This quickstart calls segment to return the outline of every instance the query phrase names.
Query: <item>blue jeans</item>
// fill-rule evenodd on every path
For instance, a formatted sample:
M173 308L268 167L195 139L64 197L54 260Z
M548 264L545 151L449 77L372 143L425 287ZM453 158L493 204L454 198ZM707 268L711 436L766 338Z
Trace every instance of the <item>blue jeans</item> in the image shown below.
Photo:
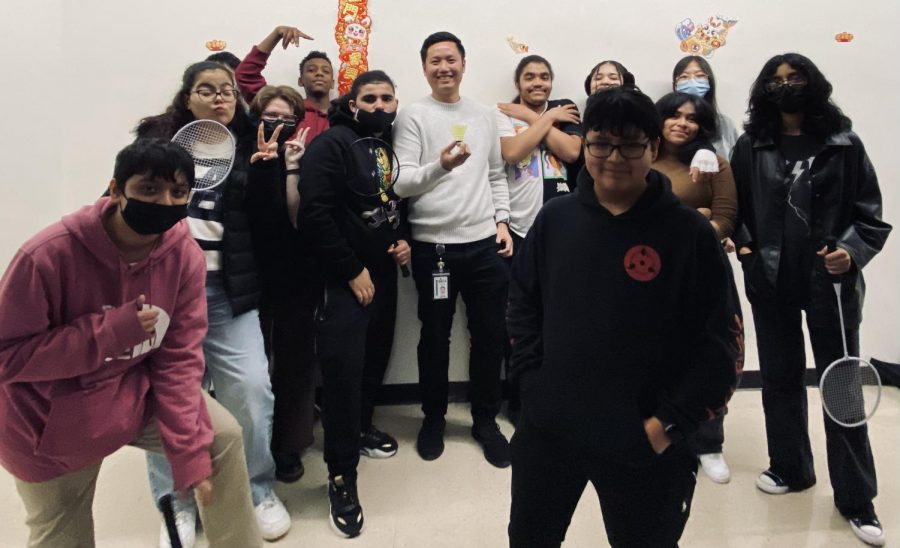
M208 310L209 330L203 344L206 367L204 387L208 388L212 384L216 400L232 414L241 426L254 507L272 492L275 479L275 465L270 449L274 401L269 378L268 367L257 309L234 317L222 283L211 276L207 281L206 293ZM170 466L163 455L148 452L147 457L151 491L155 502L174 489Z

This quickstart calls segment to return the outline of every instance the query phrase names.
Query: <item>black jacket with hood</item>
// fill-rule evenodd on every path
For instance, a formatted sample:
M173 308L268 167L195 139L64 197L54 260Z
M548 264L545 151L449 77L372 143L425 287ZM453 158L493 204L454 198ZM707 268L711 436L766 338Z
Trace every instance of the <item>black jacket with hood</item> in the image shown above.
M685 436L696 430L699 423L721 412L734 389L736 377L743 364L743 334L736 291L727 260L709 222L696 211L678 202L665 176L651 169L646 191L628 211L614 216L598 203L589 173L580 171L576 193L547 202L513 261L507 327L512 340L512 375L519 377L524 418L536 426L573 441L608 453L611 458L627 462L645 462L654 456L643 427L643 420L653 416L678 427Z
M345 100L335 101L329 113L330 129L318 136L309 146L301 161L299 191L301 196L298 223L301 237L321 268L325 280L348 281L359 275L363 269L376 270L397 269L393 258L386 250L399 239L406 239L406 230L401 218L400 200L390 188L387 193L390 201L384 204L378 195L367 197L356 193L351 188L363 189L375 187L360 183L357 178L372 178L376 167L375 158L368 147L352 146L358 139L371 137L353 117ZM391 211L391 219L385 219L381 216L385 210ZM390 144L390 134L379 137Z
M848 251L852 259L853 267L843 278L842 301L846 325L860 324L865 285L861 270L883 247L892 227L881 219L882 201L876 174L860 139L854 132L847 130L826 137L823 150L816 155L811 167L811 241L816 248L828 236L836 237L838 246ZM731 165L738 194L738 223L734 238L736 246L750 248L753 253L739 256L743 268L747 297L752 302L769 301L777 299L777 286L789 187L787 180L787 165L777 143L772 139L755 139L746 133L739 138L732 152ZM837 313L837 305L831 286L832 282L819 259L809 279L809 320L813 325L823 317L829 326Z

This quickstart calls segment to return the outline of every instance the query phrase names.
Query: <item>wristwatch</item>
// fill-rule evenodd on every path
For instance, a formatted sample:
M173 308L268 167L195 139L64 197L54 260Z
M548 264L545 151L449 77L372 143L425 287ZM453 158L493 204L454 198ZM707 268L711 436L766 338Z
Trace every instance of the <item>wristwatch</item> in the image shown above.
M670 423L659 419L664 431L668 437L671 443L674 444L684 440L685 438L683 433L676 423Z
M498 224L503 223L507 224L507 227L510 223L510 215L505 212L501 212L496 215L495 216L495 223Z

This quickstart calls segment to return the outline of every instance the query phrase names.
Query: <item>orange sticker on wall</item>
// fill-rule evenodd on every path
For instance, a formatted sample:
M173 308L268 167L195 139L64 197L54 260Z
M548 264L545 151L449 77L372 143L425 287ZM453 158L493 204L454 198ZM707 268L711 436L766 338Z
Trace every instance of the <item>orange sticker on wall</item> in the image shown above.
M367 50L371 28L371 19L368 15L367 8L368 0L338 0L338 8L337 23L335 29L335 37L338 47L338 57L340 61L340 66L338 72L338 90L341 95L349 92L353 82L358 75L368 70Z
M206 48L210 51L215 52L223 51L227 45L226 41L222 40L210 40L205 43Z
M852 41L854 37L853 33L846 32L842 32L835 35L835 41L842 43L846 43Z

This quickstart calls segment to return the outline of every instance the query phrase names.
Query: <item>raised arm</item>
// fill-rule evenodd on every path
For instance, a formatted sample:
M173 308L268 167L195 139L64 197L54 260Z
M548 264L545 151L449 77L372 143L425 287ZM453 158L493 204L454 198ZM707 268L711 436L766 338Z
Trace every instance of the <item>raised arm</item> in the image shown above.
M420 121L412 117L407 109L399 111L393 127L393 141L394 149L400 163L398 179L393 188L397 195L403 198L424 194L438 185L451 170L465 162L469 155L468 148L466 144L449 143L437 158L424 158L424 140L426 136L425 129L420 125Z
M284 50L290 45L298 46L301 38L311 40L313 39L295 27L283 25L275 28L257 45L253 47L235 70L235 77L242 94L244 98L248 103L252 101L258 91L267 84L262 74L269 56L280 41Z

